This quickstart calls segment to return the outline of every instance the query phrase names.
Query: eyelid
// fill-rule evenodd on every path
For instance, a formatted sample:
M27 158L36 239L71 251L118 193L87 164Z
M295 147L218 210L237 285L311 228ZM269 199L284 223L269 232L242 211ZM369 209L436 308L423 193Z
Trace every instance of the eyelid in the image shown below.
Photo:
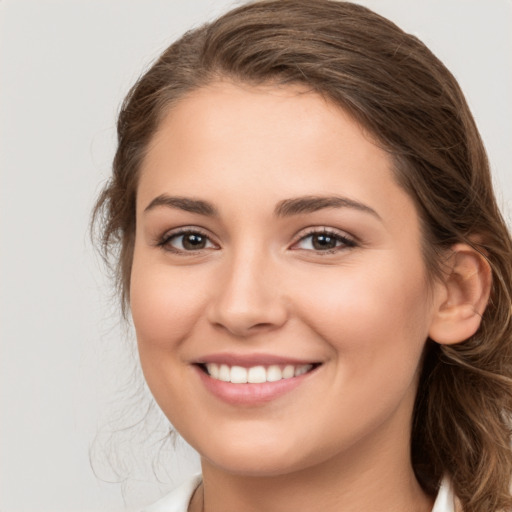
M357 238L340 229L324 226L312 226L303 230L296 235L290 248L293 250L302 250L322 254L327 254L340 251L346 249L355 247L359 245ZM315 234L326 235L331 236L342 242L342 245L331 249L320 250L310 249L304 249L294 248L298 243Z
M300 231L294 238L294 240L290 247L291 250L300 250L320 254L330 254L355 247L360 245L356 237L336 228L324 226L311 226ZM218 250L220 247L211 234L206 230L197 226L181 226L166 231L155 239L155 245L166 251L181 255L186 255L190 256L202 253L209 250ZM187 234L197 234L205 237L210 244L215 247L206 247L195 250L187 250L174 247L170 244L171 239ZM320 249L305 249L296 247L300 242L314 235L326 235L334 238L342 244L330 249L318 250Z
M215 246L213 249L218 249L219 245L207 231L197 226L183 226L175 228L166 231L155 240L155 245L166 251L180 255L192 255L202 253L203 251L212 250L212 247L208 247L195 250L182 250L172 246L168 243L173 239L187 234L197 234L206 238L208 242Z

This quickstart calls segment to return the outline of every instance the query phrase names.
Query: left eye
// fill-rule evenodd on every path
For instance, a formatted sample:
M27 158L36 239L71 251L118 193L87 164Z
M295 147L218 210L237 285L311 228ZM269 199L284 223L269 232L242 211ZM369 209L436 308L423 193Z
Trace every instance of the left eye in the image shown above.
M326 232L321 232L315 232L303 237L295 244L295 248L306 250L321 251L332 251L342 247L354 247L356 242L346 237L336 233Z
M183 232L174 234L168 237L162 244L172 250L179 251L195 251L215 247L214 245L208 237L202 233L190 231L191 232Z

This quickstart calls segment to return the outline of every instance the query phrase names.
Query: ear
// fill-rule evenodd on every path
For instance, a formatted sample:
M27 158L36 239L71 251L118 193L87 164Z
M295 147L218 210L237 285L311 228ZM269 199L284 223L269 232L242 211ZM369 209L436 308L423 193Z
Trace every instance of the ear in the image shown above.
M446 265L446 271L442 280L436 287L435 298L435 309L428 336L437 343L449 345L461 342L472 336L479 328L482 315L487 305L491 289L492 277L491 269L485 257L467 244L456 244L451 248Z

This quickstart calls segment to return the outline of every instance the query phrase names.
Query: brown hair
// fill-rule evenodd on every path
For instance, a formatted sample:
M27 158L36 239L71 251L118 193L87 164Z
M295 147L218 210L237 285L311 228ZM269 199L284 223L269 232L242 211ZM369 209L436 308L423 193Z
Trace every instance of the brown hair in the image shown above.
M429 339L414 411L411 456L417 478L428 493L435 494L442 474L450 475L456 493L467 512L485 512L511 509L510 480L512 473L511 427L512 391L512 332L511 309L512 283L512 240L495 202L487 157L475 123L455 78L424 44L389 21L359 5L331 0L262 0L234 9L215 21L189 32L167 49L133 87L124 102L118 119L118 147L113 164L113 176L98 199L93 218L99 221L105 258L113 257L118 287L122 297L123 311L127 310L135 230L135 203L138 173L149 142L167 111L186 94L222 78L252 84L303 84L349 112L394 158L397 179L415 201L422 222L425 261L433 277L440 271L440 252L458 242L466 242L485 255L494 273L491 297L477 334L456 346L439 346Z

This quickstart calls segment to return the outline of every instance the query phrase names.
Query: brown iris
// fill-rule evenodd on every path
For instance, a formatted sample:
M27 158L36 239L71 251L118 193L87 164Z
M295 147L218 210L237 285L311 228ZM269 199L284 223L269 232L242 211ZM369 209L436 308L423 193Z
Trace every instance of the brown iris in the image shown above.
M329 234L323 234L322 233L318 234L312 235L312 245L315 250L325 250L334 249L337 244L337 239Z

